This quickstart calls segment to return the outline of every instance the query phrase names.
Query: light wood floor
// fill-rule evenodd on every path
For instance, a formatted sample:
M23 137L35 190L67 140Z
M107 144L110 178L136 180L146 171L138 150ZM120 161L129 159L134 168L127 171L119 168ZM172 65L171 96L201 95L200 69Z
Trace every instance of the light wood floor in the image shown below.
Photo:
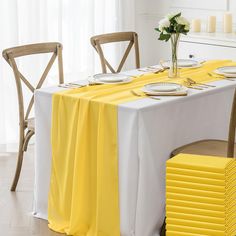
M32 216L33 194L34 173L33 152L33 147L30 147L27 153L26 153L23 165L22 174L19 181L16 192L11 192L10 189L11 183L15 169L16 161L16 153L0 153L0 235L9 236L54 236L63 235L54 232L48 229L47 225L47 221L38 219Z

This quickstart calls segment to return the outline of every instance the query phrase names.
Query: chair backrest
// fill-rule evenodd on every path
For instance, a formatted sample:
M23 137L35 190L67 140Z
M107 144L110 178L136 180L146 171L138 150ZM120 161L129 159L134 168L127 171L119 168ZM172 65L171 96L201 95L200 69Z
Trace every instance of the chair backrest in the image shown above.
M29 117L30 112L33 106L34 100L34 93L35 89L41 88L56 58L58 58L59 82L60 83L64 82L63 72L62 51L62 45L57 42L52 42L48 43L43 43L33 44L21 46L5 49L2 54L5 59L12 68L14 73L16 84L18 96L19 112L20 124L24 123ZM29 55L38 54L42 54L44 53L53 53L40 79L35 87L31 84L29 80L27 80L19 70L15 58ZM24 107L24 100L22 88L22 81L33 94L30 101L25 114Z
M99 55L101 63L103 73L107 73L107 67L106 69L107 66L112 73L116 73L120 72L129 54L132 47L134 46L135 52L135 56L136 68L140 68L139 48L138 43L138 37L137 33L133 32L116 32L118 33L113 33L100 35L94 36L91 39L91 43ZM121 42L124 41L129 41L129 43L127 48L122 58L117 70L114 69L105 58L101 45L108 43Z
M235 89L233 101L232 105L230 121L229 128L228 139L227 156L228 157L234 157L234 153L235 137L236 121L236 89Z

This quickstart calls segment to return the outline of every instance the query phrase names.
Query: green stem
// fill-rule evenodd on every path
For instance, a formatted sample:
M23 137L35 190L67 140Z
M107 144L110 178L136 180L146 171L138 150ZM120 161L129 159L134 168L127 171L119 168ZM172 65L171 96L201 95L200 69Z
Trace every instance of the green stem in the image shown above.
M172 73L173 77L177 77L178 68L177 55L177 51L179 36L181 35L177 34L172 34L171 37L171 45L172 55L171 66L170 71L171 69L171 75Z

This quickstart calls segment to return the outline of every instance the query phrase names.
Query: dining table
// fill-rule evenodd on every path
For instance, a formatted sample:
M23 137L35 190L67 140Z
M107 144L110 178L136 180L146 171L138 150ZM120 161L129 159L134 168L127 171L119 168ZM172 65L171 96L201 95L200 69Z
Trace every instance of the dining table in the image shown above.
M206 83L213 86L199 88L189 87L187 96L159 96L154 99L147 96L143 96L137 97L131 101L124 102L117 105L117 134L118 162L119 212L120 236L158 236L165 217L165 185L166 163L170 156L170 153L175 149L186 144L200 140L216 139L227 140L229 122L230 114L234 91L236 86L236 79L227 80L223 78ZM52 120L52 111L53 95L74 88L65 88L57 86L37 89L35 93L35 172L34 199L34 205L33 214L36 217L48 220L48 198L50 187L50 182L52 167L52 146L51 142ZM137 69L122 72L122 74L130 76L141 81L145 73L153 73ZM197 71L204 69L206 63L203 63L201 68L190 69L189 76L196 74ZM167 79L167 72L162 72ZM101 87L104 85L91 85ZM122 89L122 85L113 85L118 86ZM170 79L168 81L175 81L175 79ZM180 69L181 74L184 69ZM93 145L89 148L93 149Z

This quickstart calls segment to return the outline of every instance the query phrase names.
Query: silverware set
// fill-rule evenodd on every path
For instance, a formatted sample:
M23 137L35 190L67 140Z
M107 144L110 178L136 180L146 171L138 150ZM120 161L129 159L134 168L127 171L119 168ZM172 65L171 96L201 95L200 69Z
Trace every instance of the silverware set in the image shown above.
M193 89L200 90L204 90L204 89L216 87L217 86L213 85L202 83L197 82L190 78L186 78L186 80L184 84L187 87ZM212 73L209 72L207 73L210 77L222 79L230 81L235 81L235 79L226 77L225 76Z
M58 85L58 87L73 89L74 87L74 89L79 88L90 86L96 85L98 84L91 81L89 81L85 84L73 83L74 82L62 84Z
M197 90L204 90L204 89L216 87L217 86L213 85L202 83L197 82L194 80L190 78L186 78L186 81L184 81L184 85L189 88Z
M163 63L164 63L163 59L162 61L161 59L159 63L161 65L157 67L155 66L149 66L145 68L139 69L138 70L143 72L157 74L163 72L168 69L170 68L166 66L165 67Z
M139 71L147 73L150 73L157 74L165 71L167 69L161 68L147 67L146 68L140 69L137 70ZM144 75L143 73L142 75Z
M88 85L80 85L76 84L75 86L75 84L65 83L66 84L61 84L57 86L59 87L72 89L75 88L79 88L87 86Z

